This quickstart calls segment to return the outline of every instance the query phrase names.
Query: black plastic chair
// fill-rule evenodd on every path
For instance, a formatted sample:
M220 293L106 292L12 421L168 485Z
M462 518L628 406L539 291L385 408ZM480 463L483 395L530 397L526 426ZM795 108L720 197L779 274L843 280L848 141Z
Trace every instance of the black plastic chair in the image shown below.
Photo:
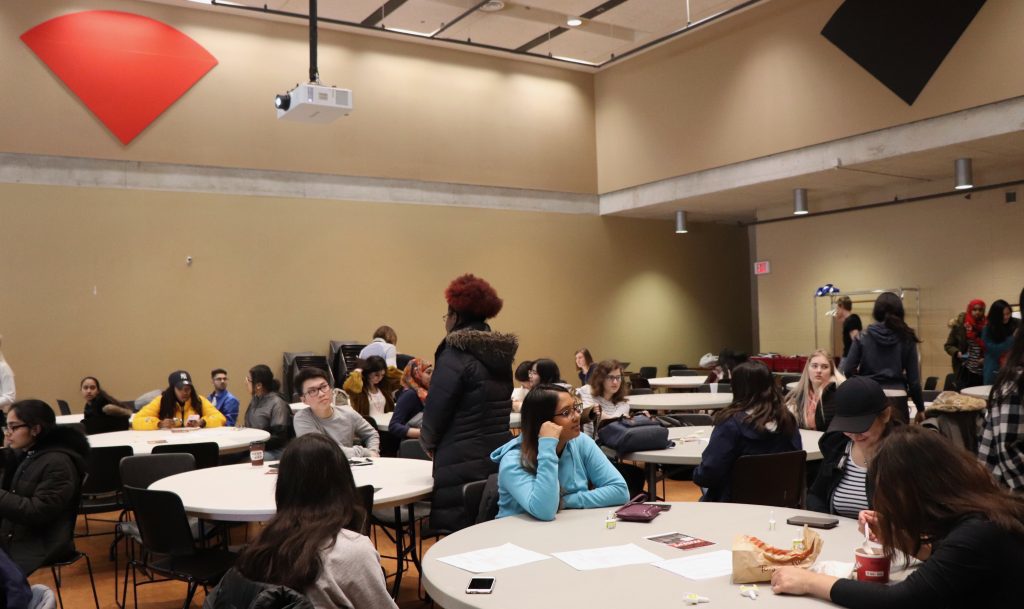
M758 455L748 455L740 457L733 466L732 479L732 495L730 502L802 509L804 501L806 485L806 450Z
M182 608L188 609L198 586L208 587L217 584L226 571L234 564L237 554L220 548L202 548L196 547L186 513L179 496L173 492L144 489L125 485L124 491L135 515L142 542L144 560L130 560L126 566L124 584L126 593L128 570L132 572L133 595L136 607L138 607L137 589L139 585L135 575L139 569L158 574L167 578L186 582L188 587Z
M697 393L712 393L712 389L713 387L717 389L717 393L731 393L731 383L710 383L712 384L705 383L697 387Z
M923 401L928 402L933 402L938 396L942 391L935 389L931 389L929 390L922 390L922 395Z
M644 377L638 374L632 374L630 377L630 384L631 388L635 389L650 388L649 381Z
M400 353L396 355L396 367L400 370L404 370L408 363L416 357L408 354L402 354Z
M486 480L474 481L463 485L463 502L468 522L475 524L490 521L496 517L498 509L498 499L497 474L491 474Z
M674 377L688 377L699 376L706 377L708 374L708 372L703 370L681 369L674 369L669 371L669 376Z
M89 531L90 515L117 511L122 512L125 506L121 494L122 485L119 467L122 458L133 456L132 446L92 447L86 459L86 476L82 484L80 505L78 512L85 517L86 533L75 536L80 537L97 535L114 534L116 543L116 528L112 531L94 534ZM120 517L117 521L99 520L110 522L120 522Z
M937 388L939 378L935 376L930 376L926 378L924 386L924 390L933 390Z
M639 375L644 378L648 379L657 377L657 368L653 366L642 366L639 370Z
M667 366L667 373L670 377L673 370L685 370L689 368L686 364L678 363L674 363Z
M629 395L645 395L652 394L653 390L648 387L635 387L630 389Z
M93 572L90 559L85 553L76 550L73 554L65 559L42 565L44 567L49 567L54 580L59 605L62 609L64 608L61 592L61 586L62 582L61 573L61 569L72 565L84 558L86 562L88 572L96 609L100 609ZM115 581L116 579L116 570L115 572ZM115 594L116 592L116 583L115 585Z
M58 399L56 401L58 405L59 411L61 415L68 415L72 414L70 407L67 401Z
M943 389L945 391L958 391L956 384L956 379L954 373L950 373L946 375L944 380Z
M194 456L196 469L202 469L211 467L215 467L219 465L219 445L215 442L202 442L200 443L178 444L162 444L153 447L152 454L186 453Z
M661 415L658 419L669 419L675 421L677 426L683 427L696 426L713 426L713 420L711 415L699 413L677 413L673 414Z

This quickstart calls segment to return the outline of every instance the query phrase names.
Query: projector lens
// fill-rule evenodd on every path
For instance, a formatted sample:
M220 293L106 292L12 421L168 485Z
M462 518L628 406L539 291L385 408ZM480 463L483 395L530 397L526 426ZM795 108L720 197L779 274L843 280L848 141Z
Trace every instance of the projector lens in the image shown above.
M276 108L283 111L287 111L290 107L290 95L287 93L283 94L278 94L275 98L275 104Z

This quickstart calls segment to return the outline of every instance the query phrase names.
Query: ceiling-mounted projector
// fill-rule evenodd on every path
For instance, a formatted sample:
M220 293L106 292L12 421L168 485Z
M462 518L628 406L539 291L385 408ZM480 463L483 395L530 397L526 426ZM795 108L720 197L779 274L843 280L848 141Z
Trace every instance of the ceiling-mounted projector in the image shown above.
M276 95L275 102L278 119L290 120L298 122L317 123L329 123L343 116L347 116L353 109L351 90L321 85L315 83L299 84L289 92Z

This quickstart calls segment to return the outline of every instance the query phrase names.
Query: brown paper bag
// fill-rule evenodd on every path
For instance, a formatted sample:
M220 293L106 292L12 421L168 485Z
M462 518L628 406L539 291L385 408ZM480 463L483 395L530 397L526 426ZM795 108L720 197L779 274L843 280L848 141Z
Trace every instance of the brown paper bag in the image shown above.
M819 535L805 525L803 531L803 551L797 551L786 548L773 548L755 537L744 535L737 535L734 540L732 551L732 582L737 584L766 582L770 581L775 570L784 566L811 567L822 550L823 541Z

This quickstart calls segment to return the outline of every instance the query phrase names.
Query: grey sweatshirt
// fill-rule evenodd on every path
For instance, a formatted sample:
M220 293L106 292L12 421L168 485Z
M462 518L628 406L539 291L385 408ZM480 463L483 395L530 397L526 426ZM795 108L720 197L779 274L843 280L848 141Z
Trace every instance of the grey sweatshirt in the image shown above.
M334 406L332 418L326 419L318 418L311 408L303 409L296 414L293 421L296 436L312 433L323 433L338 443L347 457L379 457L379 437L377 431L360 415L350 408Z
M339 532L332 548L323 552L321 556L323 568L317 580L311 588L303 591L317 609L397 609L386 588L378 553L368 537L344 529Z

